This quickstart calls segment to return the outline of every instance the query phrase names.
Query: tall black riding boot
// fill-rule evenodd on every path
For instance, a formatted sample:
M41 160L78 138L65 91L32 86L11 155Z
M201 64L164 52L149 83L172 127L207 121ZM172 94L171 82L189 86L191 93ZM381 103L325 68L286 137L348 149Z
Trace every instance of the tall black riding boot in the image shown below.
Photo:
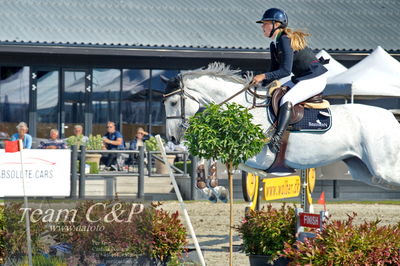
M268 145L270 150L274 153L275 153L279 152L280 146L280 142L283 134L287 128L288 127L291 116L292 108L293 106L291 102L286 102L280 107L278 121L278 126L276 131L269 144Z

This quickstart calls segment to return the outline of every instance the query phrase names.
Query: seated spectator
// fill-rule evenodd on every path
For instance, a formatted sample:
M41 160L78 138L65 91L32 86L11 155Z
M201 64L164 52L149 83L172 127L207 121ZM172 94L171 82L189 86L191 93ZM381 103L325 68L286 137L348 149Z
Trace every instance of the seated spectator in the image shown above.
M88 137L83 135L83 127L80 125L75 125L73 130L74 136L78 137L82 136L82 142L85 143L90 139Z
M21 122L16 126L18 133L13 134L11 137L11 141L13 141L21 139L23 143L23 148L26 149L31 149L32 145L32 138L28 133L27 135L28 129L28 127L26 123L25 122Z
M129 150L138 150L140 146L144 146L145 141L147 141L151 136L148 132L144 131L145 130L141 127L140 126L137 130L136 134L135 139L132 140L129 147ZM134 159L137 159L138 155L136 154L130 154L128 161L127 159L127 164L133 164Z
M105 146L107 150L124 150L124 143L122 134L118 131L116 130L115 123L110 121L107 124L107 132L103 137L103 141ZM119 170L119 165L117 164L117 160L118 154L114 153L107 153L109 154L105 154L102 158L102 162L106 165L106 169L115 170Z
M0 149L4 149L4 142L2 141L7 140L7 141L10 140L10 138L8 134L8 133L0 131Z
M137 130L135 138L131 141L129 149L132 150L139 150L137 149L141 146L144 146L145 141L149 139L151 135L149 135L149 133L145 131L144 130L142 127L139 127Z
M56 129L51 129L50 132L50 137L48 140L40 142L39 149L66 149L67 147L66 143L62 140L58 138L59 134L59 131Z

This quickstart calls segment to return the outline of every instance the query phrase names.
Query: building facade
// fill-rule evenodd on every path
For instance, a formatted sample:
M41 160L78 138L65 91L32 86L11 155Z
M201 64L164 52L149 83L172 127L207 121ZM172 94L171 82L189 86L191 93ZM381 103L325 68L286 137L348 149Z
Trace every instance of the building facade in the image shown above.
M115 121L127 141L133 139L137 127L143 127L153 134L165 134L165 116L162 100L164 88L159 76L175 77L180 71L207 66L211 62L220 61L245 71L264 72L269 68L268 40L263 37L259 25L254 23L262 14L265 8L276 6L287 9L291 24L306 29L313 34L309 45L316 51L324 49L345 66L350 67L369 54L377 45L382 45L396 60L400 59L399 39L400 27L396 10L400 10L400 2L394 0L369 2L360 7L357 0L347 0L340 6L331 2L302 0L293 3L252 0L244 6L243 1L207 1L200 3L196 1L154 1L146 3L136 0L127 1L105 0L86 2L75 0L53 2L44 0L26 0L22 1L2 1L2 20L0 35L0 132L10 135L16 131L15 126L21 121L27 122L31 136L39 138L47 138L51 128L59 129L61 137L67 137L72 134L73 124L83 125L85 134L104 134L106 121ZM382 25L392 25L390 36L369 17L372 10L380 17Z

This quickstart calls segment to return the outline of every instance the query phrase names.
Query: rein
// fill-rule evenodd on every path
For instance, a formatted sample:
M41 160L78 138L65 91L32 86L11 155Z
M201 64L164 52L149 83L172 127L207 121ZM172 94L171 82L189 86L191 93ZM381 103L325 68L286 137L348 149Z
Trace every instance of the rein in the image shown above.
M180 78L180 85L179 89L163 95L163 98L166 98L172 96L176 94L179 94L181 98L181 115L179 116L167 116L166 119L180 119L182 120L181 125L182 127L187 128L188 127L187 123L187 119L185 113L185 98L189 98L199 103L199 101L191 95L188 93L184 91L184 86L182 78ZM262 107L267 108L270 104L270 102L266 104L261 105L257 105L256 100L259 99L264 99L262 100L268 99L268 97L257 93L255 88L252 90L251 88L255 85L251 83L249 83L242 89L231 96L220 103L218 105L220 106L231 100L235 97L244 92L248 91L253 97L253 101L252 106L247 108L249 110L256 108Z
M246 91L248 91L253 97L253 102L251 107L247 108L249 110L260 107L267 107L271 104L270 103L262 105L257 105L256 103L256 99L267 99L268 97L257 93L256 90L256 88L255 87L253 91L251 88L255 85L251 83L250 83L247 85L242 89L233 95L218 104L220 106L229 101L238 95Z
M226 99L220 103L218 105L220 106L229 101L238 95L245 91L249 90L252 85L251 83L247 85L242 89L233 95Z

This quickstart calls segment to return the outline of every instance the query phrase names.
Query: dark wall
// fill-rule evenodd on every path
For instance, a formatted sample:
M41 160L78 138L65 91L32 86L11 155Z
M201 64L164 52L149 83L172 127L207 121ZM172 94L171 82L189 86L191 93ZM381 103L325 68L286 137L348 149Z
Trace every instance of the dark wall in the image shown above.
M129 68L172 69L193 69L205 66L216 61L223 62L230 65L234 68L239 68L243 70L266 71L268 64L267 60L263 58L257 59L233 59L210 57L201 58L165 57L161 56L157 57L129 56L103 55L68 55L52 54L48 55L44 54L14 53L0 53L0 61L2 65L13 65L22 66L20 65L43 67L55 67L78 68Z

